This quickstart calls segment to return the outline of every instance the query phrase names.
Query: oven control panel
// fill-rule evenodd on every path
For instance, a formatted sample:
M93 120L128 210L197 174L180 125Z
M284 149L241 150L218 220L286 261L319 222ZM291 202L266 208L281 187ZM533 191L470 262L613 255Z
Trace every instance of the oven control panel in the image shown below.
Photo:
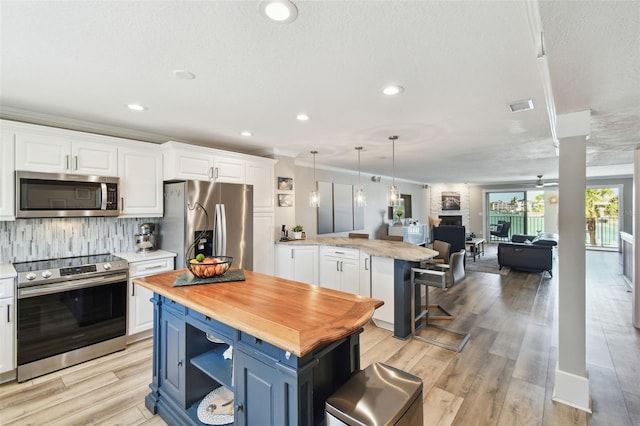
M65 276L81 274L86 273L97 272L97 268L95 264L91 265L77 266L74 267L60 268L60 276Z

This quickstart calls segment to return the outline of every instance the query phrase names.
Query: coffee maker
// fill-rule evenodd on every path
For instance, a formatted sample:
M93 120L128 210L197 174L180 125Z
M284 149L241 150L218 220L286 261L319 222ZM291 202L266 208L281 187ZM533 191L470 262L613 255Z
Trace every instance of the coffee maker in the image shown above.
M144 223L140 225L140 233L135 235L136 241L137 253L143 253L155 251L157 249L156 245L155 236L153 233L155 230L155 224L151 223Z

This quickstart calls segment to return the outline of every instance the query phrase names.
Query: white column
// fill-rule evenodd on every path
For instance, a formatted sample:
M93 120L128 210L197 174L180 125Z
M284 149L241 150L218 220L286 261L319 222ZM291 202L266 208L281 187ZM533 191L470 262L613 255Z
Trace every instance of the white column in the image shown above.
M586 365L585 250L585 201L586 179L586 137L589 133L590 111L575 113L559 116L557 132L560 141L559 158L559 244L558 248L559 272L558 299L559 303L558 340L558 358L553 396L554 400L590 413L589 380Z
M633 283L632 288L633 292L632 305L632 322L635 328L640 328L640 250L638 249L640 246L640 214L637 213L640 211L640 150L637 149L634 153L634 175L633 198L634 202L633 209L633 260Z

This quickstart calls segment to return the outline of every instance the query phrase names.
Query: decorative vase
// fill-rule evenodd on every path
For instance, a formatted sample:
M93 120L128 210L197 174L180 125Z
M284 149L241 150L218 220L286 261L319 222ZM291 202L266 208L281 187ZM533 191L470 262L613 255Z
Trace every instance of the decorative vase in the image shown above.
M296 239L302 239L302 232L293 232L293 238Z

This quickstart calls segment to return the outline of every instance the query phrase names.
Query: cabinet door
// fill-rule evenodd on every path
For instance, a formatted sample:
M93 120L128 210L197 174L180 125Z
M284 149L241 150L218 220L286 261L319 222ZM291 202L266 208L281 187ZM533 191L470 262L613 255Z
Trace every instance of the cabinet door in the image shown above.
M71 166L70 164L71 173L87 175L108 176L118 176L118 168L117 147L107 142L98 142L73 141L71 147Z
M274 207L275 192L274 165L270 163L269 164L265 164L254 162L247 162L246 169L246 183L253 185L254 189L253 193L254 195L254 212L264 210L269 211L273 211Z
M2 344L0 347L0 373L4 373L15 369L15 314L14 297L8 297L6 298L0 298L0 341Z
M371 284L372 298L379 299L384 301L384 305L375 310L373 316L374 321L378 326L386 329L393 330L394 316L394 259L390 258L376 257L371 257Z
M121 217L155 217L162 216L163 212L162 158L162 154L156 146L150 146L143 149L126 147L118 150L118 168L120 180L121 202Z
M298 247L294 249L293 256L293 280L309 284L318 285L318 254L317 247L313 246L309 246L307 247Z
M275 276L286 279L293 280L294 278L294 248L286 244L275 244ZM255 254L253 259L256 259Z
M349 293L354 294L358 294L359 290L359 259L343 258L340 265L341 279L341 286L340 290Z
M153 328L153 316L154 310L153 305L150 301L153 295L152 291L144 287L137 285L130 278L129 283L130 294L129 301L129 306L128 310L129 314L128 323L128 335L133 335Z
M185 347L186 341L185 337L186 331L184 319L177 317L163 308L161 315L160 324L161 328L160 333L161 344L159 346L161 351L160 358L160 372L159 385L161 390L172 397L184 408L186 403L185 380Z
M71 155L71 141L55 136L35 133L17 132L15 137L16 161L16 170L59 173L71 173L72 160Z
M241 159L216 156L214 159L214 177L217 182L236 183L245 184L245 161Z
M371 297L371 258L369 254L361 250L360 253L360 260L359 287L358 294L364 297Z
M340 268L341 258L323 253L322 254L324 247L320 247L319 274L319 286L336 290L341 290L341 276L342 276Z
M15 178L14 173L15 168L14 145L14 133L4 129L0 134L0 220L15 220L15 211L14 182Z
M214 178L213 172L214 162L213 156L204 154L200 152L193 152L177 151L175 157L176 164L175 165L176 176L169 177L165 176L165 180L177 178L181 179L210 180Z
M249 426L256 425L276 425L295 424L298 419L288 419L286 393L284 375L273 366L268 365L240 351L236 350L234 354L235 374L237 379L236 386L236 424Z
M254 213L253 220L253 256L254 262L253 267L253 271L263 273L269 275L273 275L274 271L274 220L273 213Z

